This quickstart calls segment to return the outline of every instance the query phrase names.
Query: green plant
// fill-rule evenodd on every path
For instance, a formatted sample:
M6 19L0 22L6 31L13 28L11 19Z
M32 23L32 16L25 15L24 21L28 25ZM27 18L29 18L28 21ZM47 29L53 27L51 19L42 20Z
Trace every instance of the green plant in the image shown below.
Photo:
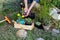
M42 24L39 22L35 22L36 25L39 26Z
M36 9L39 11L36 11L35 21L38 21L46 25L50 24L50 22L51 20L50 21L51 17L49 15L49 9L51 6L50 7L51 4L49 0L49 4L48 2L47 4L48 0L42 1L44 0L41 0L40 3L40 7L41 9L40 10ZM48 6L49 6L49 7L48 8ZM38 13L38 14L37 15L37 13Z
M59 5L60 7L60 0L53 0L52 3L54 5L59 8L60 8Z
M30 24L32 24L32 19L30 18L26 18L25 21L25 23Z

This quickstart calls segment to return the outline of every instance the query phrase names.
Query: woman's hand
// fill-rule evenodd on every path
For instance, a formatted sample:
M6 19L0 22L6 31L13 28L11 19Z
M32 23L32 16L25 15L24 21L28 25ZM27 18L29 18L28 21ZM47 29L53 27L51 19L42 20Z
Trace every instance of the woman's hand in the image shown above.
M27 7L26 9L25 7L24 11L25 11L24 15L26 18L29 14L30 12Z
M25 14L28 10L28 8L25 8L24 10Z
M29 14L30 12L29 10L25 13L27 14L23 16L27 17Z

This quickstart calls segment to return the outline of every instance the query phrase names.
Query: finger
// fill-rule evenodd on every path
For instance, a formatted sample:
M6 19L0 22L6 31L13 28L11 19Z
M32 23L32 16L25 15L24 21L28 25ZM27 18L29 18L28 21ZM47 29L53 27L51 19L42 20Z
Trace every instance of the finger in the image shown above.
M23 10L25 10L26 13L28 10L28 8Z
M24 15L26 17L29 15Z

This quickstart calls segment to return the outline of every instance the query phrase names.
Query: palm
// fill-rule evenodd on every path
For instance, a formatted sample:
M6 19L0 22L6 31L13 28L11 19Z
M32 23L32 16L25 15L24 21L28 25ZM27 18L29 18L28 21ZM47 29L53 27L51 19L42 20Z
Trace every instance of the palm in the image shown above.
M30 11L28 11L25 16L26 17L29 15Z

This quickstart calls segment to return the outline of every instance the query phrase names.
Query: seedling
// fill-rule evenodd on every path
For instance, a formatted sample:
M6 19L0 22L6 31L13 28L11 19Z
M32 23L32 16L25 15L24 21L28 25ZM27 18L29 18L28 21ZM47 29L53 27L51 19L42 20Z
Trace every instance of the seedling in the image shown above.
M43 25L39 22L35 22L34 26L39 29L40 29L44 30Z
M32 19L30 18L26 18L25 21L25 25L31 25L32 23Z

